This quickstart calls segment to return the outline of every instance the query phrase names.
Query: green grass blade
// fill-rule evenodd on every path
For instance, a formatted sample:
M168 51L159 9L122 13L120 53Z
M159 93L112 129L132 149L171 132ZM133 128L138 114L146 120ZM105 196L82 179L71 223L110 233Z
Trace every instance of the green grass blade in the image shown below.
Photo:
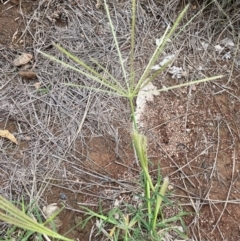
M215 80L223 77L223 75L219 75L219 76L210 77L199 80L195 80L190 82L183 83L181 84L168 87L167 87L160 89L154 91L156 91L163 92L161 91L166 91L174 89L183 87L188 86L195 84L197 84L210 81L213 80Z
M137 154L137 156L140 162L142 169L144 173L144 175L149 183L151 189L154 191L154 187L149 173L148 170L148 160L146 150L147 150L146 137L140 134L135 130L132 134L133 143Z
M73 66L62 61L58 59L53 56L47 54L43 52L39 51L41 54L50 59L56 62L61 64L67 68L71 69L93 80L98 83L99 83L112 90L115 92L119 93L119 95L125 95L125 93L121 91L118 87L115 86L111 83L105 80L104 82L103 80L98 78L98 77L93 75L80 70L81 69L76 68Z
M70 53L70 52L63 48L59 45L54 43L53 45L61 52L63 53L75 62L91 73L92 73L93 76L98 78L98 79L103 81L104 82L112 85L111 83L100 74L91 67L89 66L84 62L80 59L78 58L74 55Z
M179 88L193 85L206 82L222 78L224 76L222 75L218 75L220 76L216 76L205 78L200 80L196 80L184 83L181 84L168 87L163 87L162 89L158 89L153 91L148 91L146 94L147 96L150 93L156 93L156 91L161 92L163 92ZM144 94L146 93L142 93L142 95L146 95ZM136 94L135 97L137 96Z
M1 196L0 197L0 209L4 210L2 211L6 211L8 212L12 215L18 217L19 220L24 221L32 221L32 219L26 215L21 211L18 209L12 204L6 200ZM5 215L4 212L3 214ZM25 215L22 215L23 214Z
M115 46L118 54L119 59L123 73L123 74L126 84L128 90L129 92L129 85L126 72L124 65L124 63L117 39L116 34L111 18L108 6L106 2L106 0L104 0L104 3L107 15L111 29L112 34L114 39Z
M81 206L82 209L86 210L88 215L90 214L90 215L98 218L109 223L114 224L112 225L116 225L119 223L114 219L112 217L112 219L104 215L99 214L85 207Z
M96 60L92 58L90 58L91 61L96 64L99 68L103 70L104 72L105 73L113 80L120 89L122 89L123 93L125 91L124 87L120 84L118 80L110 73L108 72L106 68L105 68Z
M35 233L31 231L29 231L25 234L23 234L23 237L17 237L22 239L19 240L23 241L27 241L31 239L29 239L31 236L32 235Z
M147 79L146 80L141 86L140 88L142 88L148 84L149 83L153 81L159 74L165 70L168 65L173 61L171 60L168 61L156 71Z
M152 232L154 233L156 228L156 224L157 218L161 205L162 201L163 201L163 197L164 197L167 190L167 188L169 184L169 178L167 177L166 176L163 180L163 182L160 189L159 194L158 193L157 198L155 206L154 214L152 220L152 226L151 224Z
M181 212L176 215L176 216L168 218L169 219L165 219L156 225L159 227L164 227L165 224L166 226L166 224L175 222L180 221L182 217L192 214L191 212Z
M11 203L5 199L1 196L0 197L0 208L4 211L0 211L0 219L5 222L16 226L20 228L29 230L30 231L39 233L56 238L67 241L73 241L70 239L66 238L47 228L42 224L40 224L28 216L17 208Z
M80 59L75 56L65 49L63 48L59 45L54 43L53 45L60 51L63 53L75 62L81 66L85 69L92 73L93 75L94 76L101 80L102 80L110 85L114 86L115 85L111 83L100 74ZM106 69L107 68L102 67L97 61L91 58L91 60L107 73L118 86L120 89L124 91L124 89L120 84ZM116 88L118 87L116 86L115 86Z
M151 68L154 64L161 52L159 52L160 46L161 48L162 43L158 45L149 61L147 66L144 70L144 71L135 88L136 95L139 91L141 87L142 88L151 69ZM168 33L169 28L167 28L163 36L163 39L167 38L166 37L167 31Z
M132 16L131 33L131 42L130 59L130 90L132 91L134 90L135 82L135 77L134 64L134 60L135 42L135 31L136 13L136 0L132 0Z
M145 199L146 199L145 201L147 205L148 215L148 222L151 223L152 215L152 207L151 202L150 198L151 200L150 186L149 182L146 176L147 175L144 175L145 191Z
M166 30L164 34L162 43L158 45L156 49L142 75L135 89L137 90L137 93L146 79L152 67L162 52L167 42L173 34L179 23L181 19L182 19L188 8L188 4L180 14L177 19L174 23L168 34L167 35L168 29Z
M34 232L41 233L39 234L44 234L48 236L62 240L69 241L74 241L71 239L66 238L51 230L47 228L41 224L37 223L36 221L32 219L30 221L26 220L25 222L22 216L24 215L28 217L28 216L23 213L21 213L21 219L18 218L20 217L15 217L8 214L3 214L5 213L0 212L0 219L5 222L11 224L20 228L24 230L28 230Z

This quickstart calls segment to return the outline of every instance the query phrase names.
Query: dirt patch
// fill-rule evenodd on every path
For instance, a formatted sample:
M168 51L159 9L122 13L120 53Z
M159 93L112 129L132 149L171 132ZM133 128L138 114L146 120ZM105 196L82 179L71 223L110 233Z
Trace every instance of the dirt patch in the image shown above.
M38 1L24 1L26 0L20 1L16 1L12 0L14 1L6 1L2 4L0 4L0 29L1 33L0 44L11 47L18 48L27 43L23 43L23 41L22 37L24 36L24 38L28 37L28 40L30 40L29 36L29 32L25 30L27 30L25 23L28 19L27 18L28 15L36 9L38 5Z
M14 38L14 37L17 33L19 28L23 29L24 27L24 25L22 21L21 20L21 16L18 11L17 6L16 4L12 4L12 2L8 2L10 3L4 5L2 4L0 5L1 17L0 30L1 28L1 35L0 43L5 45L9 45L13 43L15 39ZM17 20L18 18L18 22Z
M196 216L192 220L188 219L189 228L196 238L196 240L223 240L227 238L229 240L237 240L239 236L239 228L237 220L237 212L234 212L239 204L240 193L239 192L239 152L238 148L239 144L238 128L239 116L239 101L237 97L239 95L235 80L228 84L227 90L224 86L227 80L208 84L206 89L199 85L195 86L193 91L191 87L171 92L164 93L160 96L155 98L153 103L149 103L144 120L147 126L145 132L149 140L149 153L152 160L155 160L155 165L160 164L163 173L169 176L172 183L175 187L176 201L188 206L187 210L197 212Z

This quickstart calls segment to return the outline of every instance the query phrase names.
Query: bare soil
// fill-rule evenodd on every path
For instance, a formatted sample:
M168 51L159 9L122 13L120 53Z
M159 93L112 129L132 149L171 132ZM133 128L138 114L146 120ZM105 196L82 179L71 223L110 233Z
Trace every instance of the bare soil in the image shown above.
M89 57L95 58L115 75L122 82L122 76L103 6L97 9L95 1L30 1L24 0L0 2L0 129L7 129L17 137L20 145L15 145L4 138L0 138L0 194L11 200L21 200L22 195L29 202L36 200L40 209L47 204L65 202L66 208L60 217L63 224L60 229L60 233L76 240L98 240L95 220L90 221L84 230L79 227L69 230L85 218L81 205L98 210L99 199L104 202L104 208L111 208L116 199L129 200L139 189L138 181L140 169L135 159L130 136L131 132L130 111L124 99L77 88L68 88L63 83L90 84L89 80L41 56L38 50L52 54L66 61L69 61L52 47L52 42L58 42L89 64ZM183 70L181 78L174 78L168 70L152 82L158 89L214 75L224 75L220 80L163 92L147 103L142 120L144 126L141 131L148 137L148 150L153 176L159 164L163 176L169 176L173 193L170 198L177 206L193 213L185 219L190 240L200 241L240 240L239 220L240 184L239 176L240 164L240 133L238 126L240 119L240 92L238 83L240 58L238 48L239 38L236 34L238 30L239 14L233 10L230 17L235 15L235 19L225 19L231 22L231 27L224 22L224 15L209 7L199 14L183 31L176 34L164 52L165 56L174 53L175 59L171 66L181 66ZM161 37L166 27L166 22L175 20L184 4L159 3L155 1L140 1L138 5L138 22L136 28L136 53L135 64L137 71L136 76L140 75L156 45L156 39ZM130 4L126 1L120 1L115 4L109 4L119 39L124 58L129 58L129 40ZM20 54L25 52L33 54L33 60L25 66L17 67L13 65L13 60ZM205 5L192 1L184 23L191 19ZM25 79L18 74L22 70L35 71L37 78ZM228 38L233 41L235 47L224 47L221 41ZM216 44L225 48L221 51L216 51ZM216 17L216 11L219 19L209 17L209 13ZM6 229L6 225L2 224L2 230ZM37 82L42 88L36 88Z

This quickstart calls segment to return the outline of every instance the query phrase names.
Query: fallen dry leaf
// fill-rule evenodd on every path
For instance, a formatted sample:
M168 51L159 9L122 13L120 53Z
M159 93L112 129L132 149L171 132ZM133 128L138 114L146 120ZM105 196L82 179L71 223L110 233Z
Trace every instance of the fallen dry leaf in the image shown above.
M192 5L192 9L194 10L198 7L196 5Z
M196 91L197 90L196 85L191 85L192 91Z
M14 143L18 145L18 143L16 139L13 134L12 134L7 130L0 130L0 137L6 138L13 142Z
M38 89L41 87L41 82L36 82L35 84L34 82L34 86L37 90Z
M98 10L101 6L101 1L99 0L97 0L96 7Z
M52 203L47 206L44 206L43 209L43 211L46 216L46 218L50 218L49 217L60 209L57 203Z
M37 77L35 72L33 71L19 71L19 75L24 79L31 80L32 79L36 79L36 77Z
M23 54L19 56L15 59L14 60L13 62L14 66L18 66L16 67L21 66L27 64L33 57L33 55L32 54L24 53Z
M44 206L43 209L44 214L45 214L47 219L56 212L60 209L57 203L53 203L51 204L47 205L49 206ZM49 228L52 230L55 230L56 227L57 231L59 231L59 229L62 225L62 222L59 217L57 217L54 219L54 223L48 223L47 226Z

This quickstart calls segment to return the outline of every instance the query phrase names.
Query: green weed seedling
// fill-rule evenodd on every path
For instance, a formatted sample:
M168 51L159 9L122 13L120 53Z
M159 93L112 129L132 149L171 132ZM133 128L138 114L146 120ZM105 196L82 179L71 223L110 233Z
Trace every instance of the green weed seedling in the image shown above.
M50 92L51 88L50 84L49 86L48 84L45 88L41 88L37 89L37 91L44 95L44 94L48 94Z

